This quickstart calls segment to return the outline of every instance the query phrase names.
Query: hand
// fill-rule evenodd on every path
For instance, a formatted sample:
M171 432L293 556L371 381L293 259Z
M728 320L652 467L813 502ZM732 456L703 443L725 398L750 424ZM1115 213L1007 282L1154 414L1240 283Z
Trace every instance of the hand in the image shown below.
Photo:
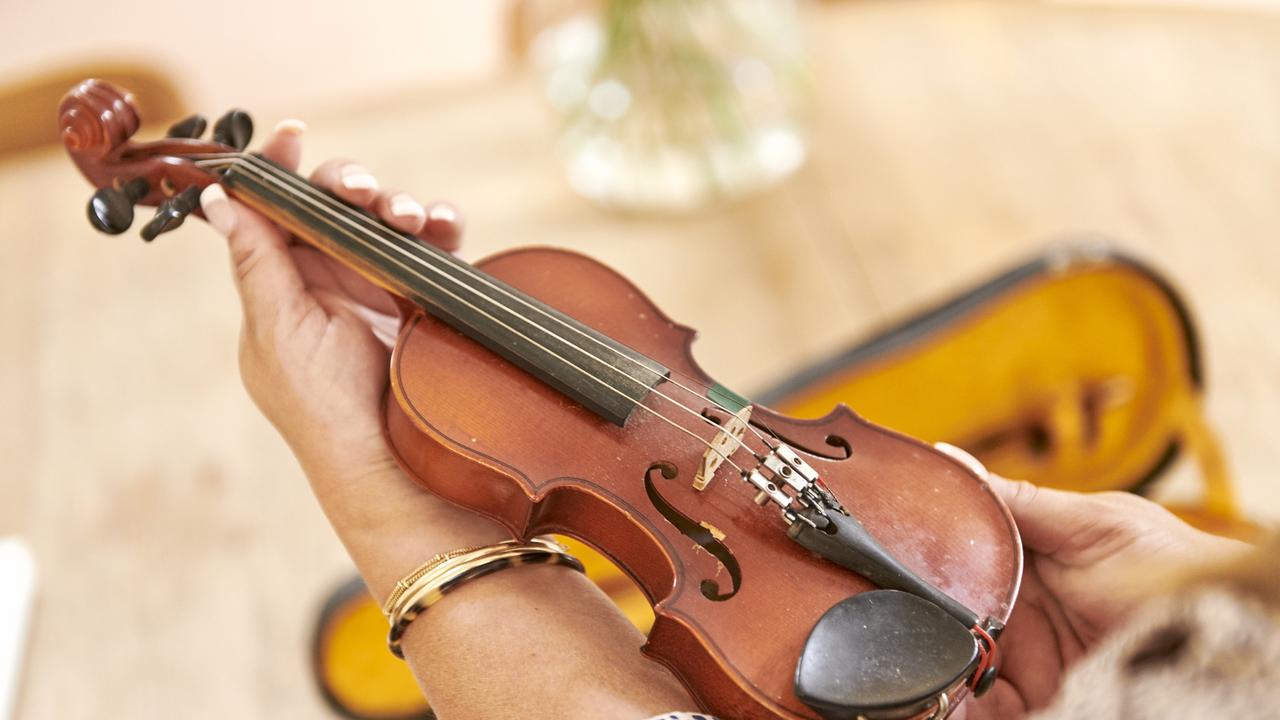
M386 294L351 271L304 245L292 243L287 233L213 185L200 198L209 223L228 238L236 282L245 312L240 351L241 374L252 398L287 441L306 472L317 497L377 601L385 600L396 581L436 553L510 538L506 530L476 514L457 509L430 495L396 466L383 434L381 405L388 381L388 345L400 326L395 307ZM612 602L582 575L558 566L541 565L513 569L461 587L412 623L403 641L405 656L419 678L429 679L432 704L443 717L464 718L645 717L667 709L693 706L685 690L671 675L636 651L643 639ZM391 225L449 250L456 246L461 226L448 206L423 207L404 194L381 190L367 170L346 161L329 161L312 173L314 183L375 214ZM284 123L261 150L266 156L292 170L299 162L301 124Z
M235 279L244 312L239 358L242 377L250 396L289 444L310 480L317 498L375 594L381 598L394 581L439 549L491 542L504 536L494 525L436 500L398 469L384 437L381 406L388 383L389 348L401 323L392 297L366 279L308 245L294 242L288 233L248 207L228 198L220 185L212 185L200 197L209 223L228 239ZM462 225L455 210L446 204L422 205L405 193L382 189L369 171L347 160L329 160L312 172L311 181L350 203L376 214L386 223L450 251L457 247ZM292 171L300 164L302 123L287 121L279 125L262 149L264 155Z
M1246 548L1245 544L1213 536L1191 527L1159 505L1130 493L1114 492L1087 494L1059 491L991 476L988 481L1010 508L1024 543L1025 563L1020 596L1001 640L1001 677L986 696L965 703L957 715L965 720L1007 720L1047 706L1058 691L1064 671L1153 593L1159 593L1159 583L1192 566L1232 555Z

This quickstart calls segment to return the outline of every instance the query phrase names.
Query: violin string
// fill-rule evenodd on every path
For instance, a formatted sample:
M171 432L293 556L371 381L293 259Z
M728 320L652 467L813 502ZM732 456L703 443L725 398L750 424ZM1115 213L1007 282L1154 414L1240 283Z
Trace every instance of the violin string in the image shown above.
M472 272L463 266L462 271L470 275L493 290L502 293L539 314L544 315L574 332L581 334L581 336L612 352L614 352L625 359L626 355L622 355L621 351L614 347L585 332L555 315L551 314L519 296L512 293L492 282L483 274ZM278 176L293 181L297 180L291 174L279 172L278 168L255 155L244 152L206 152L206 154L201 154L199 158L206 158L222 160L226 160L243 159L255 161L260 167L274 170ZM303 182L297 184L297 187L305 188L305 190L328 201L332 199L317 190L308 183ZM672 374L680 375L680 377L691 380L692 383L697 384L707 391L711 388L686 374L678 372L678 370L672 370ZM668 381L692 395L696 395L701 396L701 394L693 388L688 387L674 379ZM368 218L363 215L358 215L358 219L364 220L368 224L379 231L383 231L379 224ZM717 398L707 397L707 400L714 402L720 409L732 414L732 411L715 399ZM210 167L215 163L208 163L204 160L197 160L197 164L204 165L204 167ZM413 260L422 261L417 256L407 255ZM759 432L753 428L757 435ZM225 165L230 163L219 163Z
M334 200L305 181L281 170L272 164L263 160L255 155L247 153L208 153L201 156L207 159L201 160L195 160L196 164L205 167L218 167L227 168L245 161L251 161L259 168L265 168L271 171L274 176L281 177L295 187L338 207ZM489 282L484 276L470 271L464 266L454 266L498 291L518 301L536 311L554 320L625 359L625 355L615 348L573 326L535 306L501 287ZM409 258L451 280L463 288L467 287L455 278L429 265L421 258L406 252L401 248L376 235L368 229L364 228L365 232ZM721 426L704 415L695 411L691 408L651 387L652 392L683 410L696 417L709 426L720 432ZM706 399L731 416L735 415L734 411L724 406L724 404L708 395L704 395L686 386L673 378L668 378L669 382L691 394ZM730 433L724 436L737 444L739 448L744 449L758 461L763 461L764 457L753 449L738 435ZM745 426L760 442L771 454L775 449L766 437L749 421ZM724 453L713 447L700 437L694 436L701 442L740 472L745 474L740 466L730 460ZM695 378L675 370L669 370L672 374L681 376L709 392L711 388ZM764 429L775 441L782 442L779 435L761 418L756 421L760 422ZM373 227L373 230L386 231L390 230L361 215L357 214L353 216L361 219ZM576 369L602 384L607 384L599 378L592 376L584 370L575 366ZM343 215L335 212L334 214L348 223L354 225L347 215ZM642 382L623 371L623 375L635 382ZM412 274L418 275L400 263L395 263ZM529 323L529 320L517 314L512 313ZM489 297L479 296L494 302ZM259 173L265 176L266 173Z
M463 274L520 303L605 348L622 358L627 359L620 351L515 294L503 287L492 282L478 271L464 264L453 266ZM399 253L465 289L470 290L464 283L426 262L423 258L407 252L374 232L394 232L372 219L360 214L353 215L337 213L340 219L398 251ZM241 153L239 159L248 160L258 167L264 169L315 199L328 204L335 210L349 210L348 206L342 205L331 196L320 191L312 185L253 154ZM700 413L654 389L655 393L689 413L698 417L707 425L719 430L721 426ZM705 396L674 379L668 379L672 384L694 395L708 400L730 415L735 414L717 400ZM730 435L737 444L759 460L760 455L738 437ZM748 424L748 428L756 435L769 450L773 449L759 432ZM362 221L367 227L362 228L352 221L353 217ZM625 376L638 383L643 382L624 372ZM502 308L491 299L477 293L481 297ZM528 318L512 313L517 317L533 324ZM684 376L696 384L702 384L694 379ZM671 369L673 375L682 373Z
M208 167L217 166L228 166L239 160L246 160L268 170L306 192L327 202L333 203L331 198L304 181L282 170L253 154L237 152L233 153L207 153L198 155L208 160L197 160L196 164ZM483 275L461 266L459 270L493 289L573 331L625 359L621 351L518 296L491 282ZM731 416L736 413L718 400L685 385L673 377L669 377L668 382L689 393L706 399ZM749 421L745 426L771 453L774 449L765 436ZM680 376L708 392L711 388L695 378L677 370L670 370L672 376ZM729 435L735 442L758 459L763 458L737 436ZM718 428L719 424L677 402L687 412L697 414L707 425ZM777 433L762 418L758 420L772 439L780 441ZM399 247L391 245L404 255L424 266L431 267L421 258L405 252ZM362 215L355 215L376 230L383 231L387 229Z
M308 212L337 231L356 240L394 264L444 292L473 310L518 335L526 341L550 354L592 380L632 402L635 407L642 409L682 432L692 437L717 455L744 476L746 471L707 440L658 411L632 399L610 383L567 359L499 319L445 288L434 281L421 275L375 246L340 228L313 210ZM707 423L706 418L674 399L656 390L652 390L655 394ZM284 188L285 192L300 195L296 189L287 187L257 167L252 167L252 172ZM236 164L231 167L247 168L248 164ZM370 235L386 245L387 240ZM634 382L641 383L635 378L628 376ZM332 216L338 213L328 211ZM743 445L750 453L750 447Z
M506 296L625 359L627 358L621 351L524 299L491 281L482 274L463 266L460 270L475 280ZM309 184L287 173L253 154L239 152L238 156L270 170L278 176L282 177L311 194L321 198L327 202L333 202L330 197L322 193ZM667 380L680 389L707 400L731 416L736 414L719 401L685 385L672 377ZM709 392L711 388L697 380L676 370L670 370L673 376L678 375ZM748 422L747 427L769 450L773 450L761 432ZM761 457L737 436L731 435L740 447L747 449L753 456ZM384 230L377 222L363 216L357 216L374 229L380 231ZM701 417L708 425L719 428L715 422L681 404L684 409ZM401 251L407 257L429 267L420 257ZM767 431L776 438L776 434L765 425Z
M276 171L275 166L250 153L238 152L190 154L190 158L200 157L194 164L208 168L226 168L245 160L255 161L258 165ZM603 347L625 358L620 351L609 345L535 306L489 282L481 275L471 274L484 283L584 336ZM735 413L718 400L691 388L671 377L667 381L691 394L704 398L731 416ZM774 450L765 435L750 422L745 426L770 452ZM696 378L676 370L670 370L672 375L682 377L709 393L711 388ZM762 418L756 419L772 439L781 442L780 437ZM759 460L760 455L735 436L733 440ZM301 186L327 201L328 197L303 182ZM364 216L356 215L378 229L382 229ZM290 181L296 180L290 174L276 172ZM709 426L718 426L714 422L702 416ZM421 258L411 255L407 256L425 265ZM693 412L691 408L684 407L688 411Z

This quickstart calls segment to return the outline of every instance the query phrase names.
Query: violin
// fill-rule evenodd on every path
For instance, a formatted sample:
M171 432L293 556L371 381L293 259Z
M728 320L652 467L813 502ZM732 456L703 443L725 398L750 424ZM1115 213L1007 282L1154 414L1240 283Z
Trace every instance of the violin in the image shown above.
M137 204L160 207L141 232L147 241L178 226L198 209L198 193L211 183L375 282L396 298L405 321L393 350L385 406L386 439L405 471L436 495L501 523L517 538L553 532L577 538L602 552L634 579L653 605L656 619L642 652L671 669L706 711L726 719L945 718L967 696L989 689L998 671L998 637L1015 603L1022 571L1021 540L1007 508L984 482L981 466L861 419L843 404L816 421L791 418L756 404L713 380L692 357L693 330L670 319L622 275L583 255L549 248L516 249L470 264L395 230L263 157L245 151L253 128L247 113L232 110L215 124L211 140L200 140L207 123L197 115L175 125L164 140L134 142L141 121L129 95L103 82L88 79L67 93L58 112L63 141L72 159L94 187L87 214L97 229L118 234L129 228ZM746 349L767 350L767 328L740 339Z

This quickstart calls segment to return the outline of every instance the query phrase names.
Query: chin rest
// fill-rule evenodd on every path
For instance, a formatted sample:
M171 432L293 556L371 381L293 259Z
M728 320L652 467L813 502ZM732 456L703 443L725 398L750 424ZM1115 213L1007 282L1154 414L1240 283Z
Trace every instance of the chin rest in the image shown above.
M853 596L830 608L818 621L807 640L796 671L795 690L798 697L828 720L852 720L861 717L887 720L912 717L932 705L941 694L972 671L979 660L978 642L970 629L935 604L911 594L895 590L877 590Z

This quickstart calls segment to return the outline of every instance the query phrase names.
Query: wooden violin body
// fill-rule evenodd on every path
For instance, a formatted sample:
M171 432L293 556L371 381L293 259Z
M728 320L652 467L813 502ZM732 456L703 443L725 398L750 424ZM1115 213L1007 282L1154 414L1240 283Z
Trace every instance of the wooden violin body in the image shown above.
M925 595L964 606L946 622L983 638L927 695L871 714L878 719L947 714L965 693L994 678L992 637L1008 618L1019 588L1022 558L1019 537L1007 509L971 467L925 444L863 421L843 405L819 420L796 420L753 405L712 381L691 358L692 331L670 320L621 275L581 255L549 249L517 249L472 266L387 227L261 157L243 152L245 116L229 114L222 143L181 137L150 143L131 143L139 121L126 95L100 82L88 81L70 92L59 110L64 139L75 162L99 190L88 208L99 229L119 233L129 202L164 203L149 237L180 225L198 188L213 183L397 295L407 318L393 354L385 416L388 440L406 470L432 492L502 523L518 537L554 532L576 537L605 554L634 579L654 605L656 619L644 651L676 672L704 708L728 720L820 717L797 696L797 664L820 617L850 597L877 589L867 578L886 563L860 571L812 551L804 544L833 513L843 524L822 525L832 538L858 523L899 569L885 577L919 576ZM769 328L755 327L738 339L745 351L768 352Z
M632 575L655 606L656 620L644 651L673 670L705 707L724 718L815 717L792 692L793 669L808 632L825 610L846 597L873 588L868 582L782 539L779 518L750 503L751 490L729 473L699 493L690 484L704 453L682 433L649 415L635 415L624 429L604 422L428 314L420 313L407 323L393 356L387 420L389 438L406 468L436 494L498 520L520 537L552 532L575 536L596 547ZM864 422L843 405L820 420L801 421L757 408L753 416L807 455L834 493L903 562L978 613L1006 621L1018 590L1022 554L1008 510L966 466L925 444ZM694 332L669 320L633 285L606 267L577 254L546 248L509 251L476 266L686 375L711 382L690 355ZM719 561L656 511L646 481L686 516L724 532L723 543L741 566L741 586L728 600L710 600L699 590L704 580L716 581L722 594L730 592L731 579ZM715 414L709 401L673 386L661 386L695 409ZM844 441L853 452L842 460Z

